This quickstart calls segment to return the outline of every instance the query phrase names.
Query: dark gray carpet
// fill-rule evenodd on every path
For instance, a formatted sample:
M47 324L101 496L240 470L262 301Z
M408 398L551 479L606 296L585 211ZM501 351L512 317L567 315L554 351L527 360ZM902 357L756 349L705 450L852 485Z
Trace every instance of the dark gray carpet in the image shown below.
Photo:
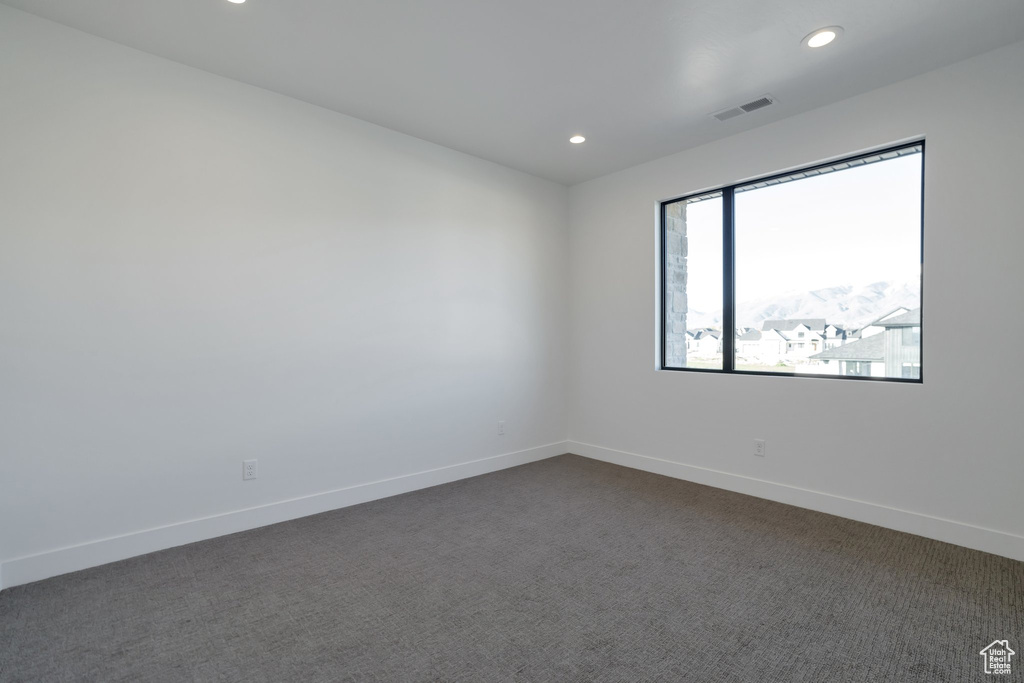
M979 650L999 637L1024 654L1024 563L788 506L571 456L561 457L363 505L161 552L0 592L0 681L751 681L984 681ZM1015 662L1010 680L1022 680L1022 663Z

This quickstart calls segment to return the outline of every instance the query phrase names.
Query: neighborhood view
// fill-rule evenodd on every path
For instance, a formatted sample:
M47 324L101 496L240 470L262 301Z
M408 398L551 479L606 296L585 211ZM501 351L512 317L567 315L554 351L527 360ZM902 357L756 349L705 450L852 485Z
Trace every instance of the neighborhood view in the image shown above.
M664 204L663 283L664 364L667 368L723 369L726 333L732 335L736 371L911 379L921 378L922 147L908 146L731 188L735 208L725 211L723 190L692 196ZM723 311L723 256L732 264L734 330L725 329ZM732 255L723 251L723 226L734 235Z
M919 379L921 363L921 323L918 291L910 282L897 286L882 282L861 288L837 287L775 301L770 304L740 306L737 311L741 325L735 330L736 370L872 377ZM685 331L686 368L720 368L723 344L720 314L707 315L694 312L697 325Z

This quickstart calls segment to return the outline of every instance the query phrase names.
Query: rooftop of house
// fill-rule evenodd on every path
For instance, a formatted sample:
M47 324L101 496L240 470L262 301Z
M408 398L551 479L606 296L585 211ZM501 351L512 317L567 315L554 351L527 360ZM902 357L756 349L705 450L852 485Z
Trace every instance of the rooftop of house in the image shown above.
M905 307L898 307L877 318L873 321L862 327L858 332L861 332L869 327L882 326L889 320L898 317L910 311Z
M887 328L900 327L913 327L920 326L921 322L920 308L916 308L900 315L886 319L879 323Z
M802 324L812 330L819 331L823 331L826 326L826 319L797 319L765 320L762 324L761 330L775 329L781 331L791 331Z
M870 361L884 361L884 339L885 335L877 334L860 340L847 343L810 356L811 359L824 360Z

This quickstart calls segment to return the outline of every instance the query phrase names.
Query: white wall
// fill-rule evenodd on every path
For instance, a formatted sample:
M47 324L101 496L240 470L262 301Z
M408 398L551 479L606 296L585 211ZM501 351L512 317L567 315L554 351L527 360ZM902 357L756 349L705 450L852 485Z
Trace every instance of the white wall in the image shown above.
M1024 210L1021 203L1024 94L1024 42L787 120L576 186L571 191L572 318L569 439L575 452L836 513L1024 559L1024 445L1020 433L1024 371L1019 345L1024 336ZM663 372L655 371L657 201L922 135L927 138L923 385ZM767 458L752 457L752 438L767 438ZM973 330L990 345L981 351L964 335Z
M564 452L567 319L567 188L293 100L109 43L0 5L0 552L7 585L204 537ZM306 496L520 451L525 453L312 500ZM260 479L242 482L241 461L259 458ZM507 420L507 436L497 437L496 420Z

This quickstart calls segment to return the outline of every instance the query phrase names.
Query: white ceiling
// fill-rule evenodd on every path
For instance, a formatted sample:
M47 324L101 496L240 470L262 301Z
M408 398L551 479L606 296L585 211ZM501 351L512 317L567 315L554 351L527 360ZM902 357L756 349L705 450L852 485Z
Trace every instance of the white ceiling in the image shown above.
M1024 0L248 0L243 6L216 0L3 0L10 5L111 40L218 74L275 91L562 183L573 184L888 84L1024 38ZM721 124L707 115L765 94L774 94L778 104ZM801 46L801 38L818 27L838 24L846 29L839 42L816 51ZM589 138L583 145L570 145L567 138L578 131Z

